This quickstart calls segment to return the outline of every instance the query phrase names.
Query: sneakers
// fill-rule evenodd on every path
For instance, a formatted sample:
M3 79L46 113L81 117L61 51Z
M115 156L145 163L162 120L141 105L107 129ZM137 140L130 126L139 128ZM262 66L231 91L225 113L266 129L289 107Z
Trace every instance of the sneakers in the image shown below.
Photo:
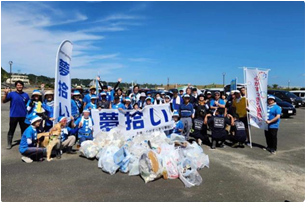
M237 148L239 145L239 143L237 142L231 146L233 147L231 148Z
M211 149L214 149L212 150L216 149L216 143L217 143L214 139L212 143Z
M72 150L72 147L68 147L67 150L67 154L76 154L76 152Z
M270 151L271 154L275 155L276 153L276 151Z
M23 162L27 163L31 163L34 161L30 158L25 156L22 156L21 158Z
M202 144L202 140L200 139L198 139L198 145L201 146Z

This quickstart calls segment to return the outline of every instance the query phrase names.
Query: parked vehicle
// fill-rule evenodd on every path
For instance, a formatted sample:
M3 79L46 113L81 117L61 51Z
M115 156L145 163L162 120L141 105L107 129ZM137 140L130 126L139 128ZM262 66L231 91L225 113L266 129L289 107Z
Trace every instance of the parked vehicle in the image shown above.
M293 91L289 91L292 93L301 98L303 102L303 107L305 104L305 90L297 90Z
M301 98L300 98L294 94L288 91L280 90L268 90L268 94L271 94L281 99L282 100L292 104L293 106L297 108L298 107L302 106L303 102Z
M282 108L282 112L281 116L284 117L290 117L292 115L296 115L296 110L294 106L293 108L293 105L287 102L286 102L275 96L275 100L278 105Z

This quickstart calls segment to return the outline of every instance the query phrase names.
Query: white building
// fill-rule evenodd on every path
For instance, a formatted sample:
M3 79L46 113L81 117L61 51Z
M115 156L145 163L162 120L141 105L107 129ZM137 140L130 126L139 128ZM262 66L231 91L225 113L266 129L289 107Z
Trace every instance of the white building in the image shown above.
M9 83L13 84L17 81L19 80L23 82L24 82L25 85L30 85L30 83L28 77L29 76L24 75L12 74L10 79L9 77L6 81L7 84L11 84Z

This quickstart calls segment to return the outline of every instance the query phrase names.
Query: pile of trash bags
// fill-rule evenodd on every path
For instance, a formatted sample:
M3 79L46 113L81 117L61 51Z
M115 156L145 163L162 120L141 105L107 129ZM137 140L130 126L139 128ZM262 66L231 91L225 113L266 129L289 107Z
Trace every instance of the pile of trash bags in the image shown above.
M198 170L209 166L209 157L204 152L202 148L195 142L191 143L187 142L183 136L176 134L171 134L169 139L163 131L157 131L150 133L143 134L130 137L126 137L121 133L119 129L115 128L108 132L101 132L95 135L94 141L90 141L90 140L82 142L80 150L81 154L87 158L98 158L98 167L104 171L112 175L116 173L118 170L129 175L139 175L144 179L145 183L153 181L162 177L165 179L175 179L179 178L185 185L186 187L190 187L202 184L202 179L198 171Z

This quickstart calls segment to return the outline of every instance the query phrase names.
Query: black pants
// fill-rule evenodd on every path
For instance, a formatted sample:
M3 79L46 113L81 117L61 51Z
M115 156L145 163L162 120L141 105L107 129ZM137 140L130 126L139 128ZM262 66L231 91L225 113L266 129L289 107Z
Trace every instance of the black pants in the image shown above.
M10 121L9 126L8 136L11 136L13 139L14 133L16 128L18 123L19 123L19 124L21 131L21 137L23 133L29 125L25 123L25 117L10 117Z
M271 151L276 151L277 149L277 135L278 129L274 128L269 128L267 132L265 129L265 138L266 136L267 147L270 148Z

